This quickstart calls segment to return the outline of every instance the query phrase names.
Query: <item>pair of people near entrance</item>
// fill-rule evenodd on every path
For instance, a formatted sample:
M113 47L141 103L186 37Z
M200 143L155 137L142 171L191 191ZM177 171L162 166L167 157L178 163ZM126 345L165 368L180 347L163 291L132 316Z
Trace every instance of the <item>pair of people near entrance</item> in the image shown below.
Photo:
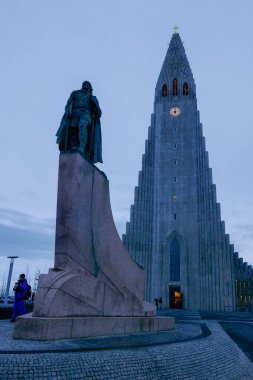
M93 90L90 82L84 81L81 89L72 92L68 100L65 108L65 112L62 118L60 126L56 134L57 138L57 143L59 146L59 150L63 152L75 152L77 151L90 161L91 163L102 162L102 143L100 119L102 113L96 96L91 95Z
M158 310L158 308L161 309L162 309L162 297L158 297L160 298L155 298L154 302L155 300L155 304Z
M11 322L15 322L17 316L24 315L25 313L25 301L27 294L28 288L28 284L24 274L20 274L18 281L15 284L13 290L15 293L15 298L13 308L13 313L12 317Z

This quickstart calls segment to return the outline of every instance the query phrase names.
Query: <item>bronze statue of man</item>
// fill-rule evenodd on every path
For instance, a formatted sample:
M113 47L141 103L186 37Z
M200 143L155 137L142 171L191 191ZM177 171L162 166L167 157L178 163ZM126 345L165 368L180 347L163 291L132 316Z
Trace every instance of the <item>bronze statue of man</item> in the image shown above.
M92 163L101 162L102 164L102 144L100 118L102 113L97 98L91 94L93 90L90 82L84 81L81 89L72 92L68 100L65 108L65 112L62 118L61 123L56 135L60 151L78 151Z

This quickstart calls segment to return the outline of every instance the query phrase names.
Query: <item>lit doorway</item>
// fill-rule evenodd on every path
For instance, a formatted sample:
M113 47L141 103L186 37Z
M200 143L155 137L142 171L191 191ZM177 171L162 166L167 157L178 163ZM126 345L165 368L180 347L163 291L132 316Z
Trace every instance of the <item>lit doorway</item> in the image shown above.
M181 287L179 286L170 286L169 289L169 298L170 308L175 309L181 309L182 305L182 298Z

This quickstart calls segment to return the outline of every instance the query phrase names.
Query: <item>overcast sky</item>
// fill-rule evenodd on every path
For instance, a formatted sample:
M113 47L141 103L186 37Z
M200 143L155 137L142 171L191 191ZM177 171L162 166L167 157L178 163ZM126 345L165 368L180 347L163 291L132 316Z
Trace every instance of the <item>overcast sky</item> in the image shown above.
M110 182L111 201L115 220L120 234L124 231L125 222L129 219L129 210L138 176L153 105L155 85L172 35L174 25L178 25L196 83L198 104L214 179L217 186L217 198L221 204L222 218L226 223L226 232L231 234L231 241L244 259L253 265L253 148L253 73L252 69L253 57L253 0L175 0L72 0L0 0L0 103L1 107L0 168L1 176L0 199L0 287L8 272L9 262L6 255L20 255L15 263L13 280L28 268L31 280L37 267L43 272L53 265L58 159L58 153L55 136L68 97L72 90L79 88L84 80L90 80L102 110L103 156L104 164L99 166L106 174Z

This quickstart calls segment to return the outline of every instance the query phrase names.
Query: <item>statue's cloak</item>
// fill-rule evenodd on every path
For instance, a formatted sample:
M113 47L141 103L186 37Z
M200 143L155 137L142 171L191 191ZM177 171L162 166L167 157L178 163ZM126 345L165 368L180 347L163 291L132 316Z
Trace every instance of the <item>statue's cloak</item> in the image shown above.
M63 116L59 127L56 134L57 138L57 139L56 143L60 145L59 146L65 145L67 142L67 134L69 125L70 117L72 112L72 108L73 102L72 102L69 107L66 107L65 112ZM66 150L65 148L64 150Z
M102 140L101 127L100 118L94 117L92 119L91 129L90 142L90 144L88 140L87 149L85 149L85 155L92 163L96 163L98 162L102 163Z
M102 139L100 118L95 115L92 116L92 121L90 129L90 135L87 142L85 150L84 155L87 159L93 163L102 162ZM67 151L68 132L69 124L72 112L73 100L66 109L61 121L60 126L56 134L57 138L56 143L61 147L61 151Z

